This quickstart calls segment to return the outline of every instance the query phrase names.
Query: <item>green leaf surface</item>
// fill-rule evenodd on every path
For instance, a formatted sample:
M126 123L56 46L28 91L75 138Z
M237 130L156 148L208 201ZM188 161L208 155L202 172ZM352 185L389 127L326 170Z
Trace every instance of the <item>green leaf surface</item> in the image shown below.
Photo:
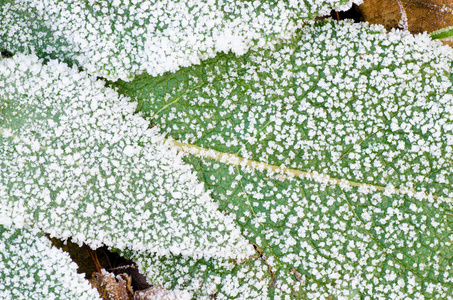
M77 299L83 300L94 299L100 299L97 291L91 287L89 283L82 274L77 274L77 265L71 261L69 255L52 246L50 241L38 230L34 229L26 228L19 230L11 229L0 225L0 298L5 300L14 299L22 299L26 300L33 299L66 299L70 300Z
M275 49L254 48L242 56L224 54L195 66L159 78L143 74L130 83L116 82L119 92L138 100L140 112L176 140L172 145L189 154L185 160L194 166L224 213L235 218L246 238L263 250L264 261L269 265L275 285L268 286L268 294L276 299L290 296L312 299L327 297L373 299L413 299L452 298L453 288L451 262L453 258L452 233L453 212L452 139L452 50L431 41L427 35L413 36L403 32L384 33L382 28L346 23L321 23L306 27L290 41L276 45Z
M202 259L197 260L186 256L156 256L155 254L147 252L123 252L124 255L132 259L139 265L142 270L146 270L149 281L156 285L161 285L168 289L175 290L183 290L191 293L194 299L211 299L214 297L217 299L269 299L268 290L269 286L273 284L272 280L272 276L267 265L257 256L251 257L244 261L232 260L225 260L212 258L208 260Z
M85 243L94 248L104 245L122 250L151 251L160 255L169 254L182 254L196 258L243 258L254 253L231 218L223 215L198 181L190 166L183 163L180 155L163 143L164 138L153 129L148 129L148 123L140 117L132 115L136 107L94 78L56 61L50 61L45 65L34 56L15 55L0 61L0 224L21 228L26 225L36 225L45 232L64 240L70 238L77 243Z
M44 2L40 0L2 0L0 4L0 50L8 50L12 52L34 53L43 58L56 58L69 62L74 62L92 74L114 80L118 78L126 80L143 71L156 75L169 71L175 71L180 67L200 63L200 60L212 57L219 52L227 52L231 50L242 55L254 44L272 44L276 38L287 38L293 35L295 31L304 21L319 15L328 15L333 6L342 11L348 9L354 0L240 1L181 1L165 0L161 1L97 0L55 0Z
M430 37L433 39L450 39L453 35L453 26L449 27L448 27L440 29L430 33Z

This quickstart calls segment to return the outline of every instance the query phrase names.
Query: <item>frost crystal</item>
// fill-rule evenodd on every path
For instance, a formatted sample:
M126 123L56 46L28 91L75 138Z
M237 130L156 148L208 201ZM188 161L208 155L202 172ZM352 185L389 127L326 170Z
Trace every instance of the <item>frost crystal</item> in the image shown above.
M306 19L328 14L332 7L347 9L352 5L353 0L320 0L250 1L182 1L164 0L158 1L132 0L99 0L95 1L61 0L44 1L38 0L18 0L0 2L0 49L6 49L15 52L35 53L43 57L57 58L76 62L90 73L113 80L118 78L129 79L137 73L146 71L150 74L157 75L167 71L174 71L181 67L200 63L200 60L215 56L216 52L225 52L232 51L238 54L243 54L254 44L263 45L272 41L274 37L287 38L293 35L295 31Z
M266 300L270 299L267 290L271 282L267 273L266 275L267 266L258 259L253 259L239 264L223 260L213 259L207 260L194 260L188 257L177 257L173 256L161 257L157 257L153 254L141 252L143 253L129 254L140 266L141 269L145 270L150 280L156 284L160 284L169 289L183 290L190 291L193 295L193 299L211 299L213 294L218 299L247 299Z
M43 65L34 57L17 55L0 61L0 82L4 86L0 91L1 106L0 121L0 223L19 228L27 224L35 224L45 232L63 239L71 238L78 243L86 243L93 248L105 245L119 249L130 249L136 251L150 251L161 255L170 254L196 257L242 258L254 253L230 217L225 216L217 210L217 206L199 183L191 168L183 162L176 150L164 145L164 138L142 118L133 114L136 107L111 89L104 87L102 82L55 61Z
M95 299L100 299L97 291L93 289L89 283L82 274L77 274L77 265L70 259L69 255L56 248L52 247L50 241L41 234L38 230L31 229L13 230L0 225L0 298L4 300L15 299L21 299L25 300L34 299L65 299L69 300L78 299L82 300Z
M359 297L366 299L453 299L452 240L453 200L452 50L432 41L425 35L414 36L400 32L385 34L382 28L356 24L326 22L305 27L293 40L276 45L274 49L255 47L241 57L227 54L164 77L139 76L131 84L119 82L120 91L139 100L139 108L156 124L175 139L174 145L189 155L187 159L195 166L225 213L235 216L245 236L263 250L262 257L269 267L264 274L273 279L268 291L274 299L285 299L291 296L310 299Z

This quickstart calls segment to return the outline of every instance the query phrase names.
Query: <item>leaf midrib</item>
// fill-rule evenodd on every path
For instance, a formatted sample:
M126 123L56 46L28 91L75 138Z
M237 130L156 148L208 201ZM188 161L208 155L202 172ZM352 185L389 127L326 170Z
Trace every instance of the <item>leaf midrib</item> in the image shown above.
M165 144L175 148L183 153L192 155L196 157L212 159L218 162L234 166L247 167L257 171L268 171L273 178L282 181L292 178L306 179L321 183L340 186L347 186L353 188L358 188L363 190L363 192L367 191L371 192L376 191L385 192L390 195L395 194L413 196L417 195L417 197L429 200L430 199L448 201L453 201L453 198L430 194L426 192L422 192L411 189L398 188L389 186L384 186L358 182L345 179L332 177L326 174L315 172L309 172L283 166L274 165L259 161L251 160L235 154L227 153L208 148L201 147L193 144L181 142L171 139L166 139Z
M226 153L212 149L205 148L191 144L177 141L170 139L166 139L164 143L186 154L193 155L200 158L206 158L237 167L244 167L246 166L258 171L268 171L275 174L269 176L277 180L285 180L292 177L296 178L312 180L317 182L340 186L344 194L345 192L341 185L347 184L351 187L359 188L364 187L370 189L374 189L378 191L385 192L388 188L381 186L368 184L342 179L330 177L330 176L313 172L308 172L290 168L273 165L262 162L247 159L236 154ZM421 275L414 268L409 268L399 259L392 253L388 253L394 260L412 272L414 275L423 280L436 283L437 281ZM395 189L392 190L392 194L407 195L412 195L416 193L421 193L413 190ZM453 198L423 193L423 197L438 200L453 200ZM351 211L362 224L364 229L366 227L362 219L353 208L349 200L346 200ZM365 229L367 233L376 243L381 249L385 250L385 247L369 230ZM253 208L251 213L254 213ZM279 261L278 257L275 258ZM453 284L448 285L453 286Z
M191 144L182 142L166 138L163 142L168 146L175 148L183 153L192 155L198 157L212 159L218 162L234 166L243 167L248 167L257 171L268 171L271 177L277 180L283 181L289 178L295 178L312 180L316 182L340 186L348 186L352 188L361 188L365 191L377 191L386 192L390 194L395 194L413 196L418 193L418 197L423 196L423 198L430 199L448 201L453 201L453 198L430 194L423 192L418 192L411 189L391 188L383 186L364 183L338 178L332 177L328 175L315 172L309 172L283 166L274 165L254 160L247 159L236 154L226 153L212 149L206 148ZM22 138L13 133L13 134L7 137L13 139L18 138L22 142L27 145L29 144ZM0 136L5 138L5 129L0 127ZM40 145L40 150L47 151L47 147ZM75 163L79 166L79 161ZM67 156L63 154L62 157Z

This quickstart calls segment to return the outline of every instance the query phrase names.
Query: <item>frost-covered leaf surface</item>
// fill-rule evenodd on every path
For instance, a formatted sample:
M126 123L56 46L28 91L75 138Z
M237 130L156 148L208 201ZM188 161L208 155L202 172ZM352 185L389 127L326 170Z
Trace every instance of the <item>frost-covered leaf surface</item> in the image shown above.
M188 300L192 299L191 295L188 293L184 291L172 291L166 290L160 286L154 286L145 290L137 291L135 294L135 300Z
M199 172L199 176L213 192L212 196L219 201L225 214L235 217L244 235L263 250L266 263L271 267L274 285L270 285L268 293L277 299L289 295L318 299L332 295L340 298L359 297L366 299L453 299L452 260L453 187L452 166L453 140L452 103L452 50L430 40L426 35L414 36L399 32L385 34L381 28L345 23L324 23L305 27L293 40L277 45L275 50L255 48L239 58L233 54L221 55L202 64L160 77L143 75L128 83L117 83L120 92L138 100L140 109L147 117L175 139L174 145L190 155L186 158Z
M50 241L37 230L27 228L19 230L9 229L0 224L0 298L5 300L14 299L66 299L70 300L75 299L85 300L92 299L100 299L97 291L93 289L89 283L82 274L77 274L77 265L71 261L69 255L52 246Z
M190 166L183 163L179 154L163 144L163 136L156 133L156 128L148 130L148 122L133 114L135 106L112 90L104 87L102 82L56 61L44 65L35 57L17 55L0 61L0 224L21 228L25 224L36 224L45 232L62 239L72 238L77 243L85 243L94 248L105 245L123 250L128 249L135 251L147 250L162 255L171 253L196 257L242 258L254 253L230 217L223 215L198 181Z
M159 257L151 253L142 252L138 253L123 253L132 259L140 265L140 269L144 270L150 281L157 285L161 285L168 289L179 291L182 290L189 292L193 295L193 299L212 299L213 296L217 299L269 299L269 286L273 284L271 274L267 265L256 256L251 257L245 261L231 261L216 259L205 260L201 259L197 260L189 257L179 256L171 256Z
M5 0L0 3L0 49L16 52L35 53L42 57L57 58L75 62L91 73L113 80L117 78L127 79L143 71L156 75L169 71L174 71L183 66L199 63L201 59L212 57L218 52L227 52L231 50L238 54L244 54L254 43L265 44L277 37L284 38L291 36L304 20L313 18L318 15L326 15L334 7L345 10L352 5L353 0L265 1L180 1L164 0L160 1L128 0L64 0L43 1L39 0Z

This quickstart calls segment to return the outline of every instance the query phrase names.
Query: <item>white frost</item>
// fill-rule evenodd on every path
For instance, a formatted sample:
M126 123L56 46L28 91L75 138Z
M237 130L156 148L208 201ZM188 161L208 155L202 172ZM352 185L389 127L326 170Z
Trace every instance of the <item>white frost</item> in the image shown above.
M0 161L4 162L0 176L0 199L0 224L13 224L19 228L27 224L36 224L47 233L65 239L71 235L76 243L86 243L95 248L101 245L137 251L150 251L163 255L175 252L199 258L204 257L243 258L254 253L253 249L240 234L232 219L219 212L216 203L208 196L191 168L182 161L181 155L164 143L164 137L157 132L157 127L147 131L148 122L133 113L135 106L85 73L81 73L55 61L49 61L44 67L35 56L18 55L0 60L0 82L5 82L5 88L0 89L0 98L5 108L0 116L2 127L0 138ZM225 230L211 230L221 227Z

